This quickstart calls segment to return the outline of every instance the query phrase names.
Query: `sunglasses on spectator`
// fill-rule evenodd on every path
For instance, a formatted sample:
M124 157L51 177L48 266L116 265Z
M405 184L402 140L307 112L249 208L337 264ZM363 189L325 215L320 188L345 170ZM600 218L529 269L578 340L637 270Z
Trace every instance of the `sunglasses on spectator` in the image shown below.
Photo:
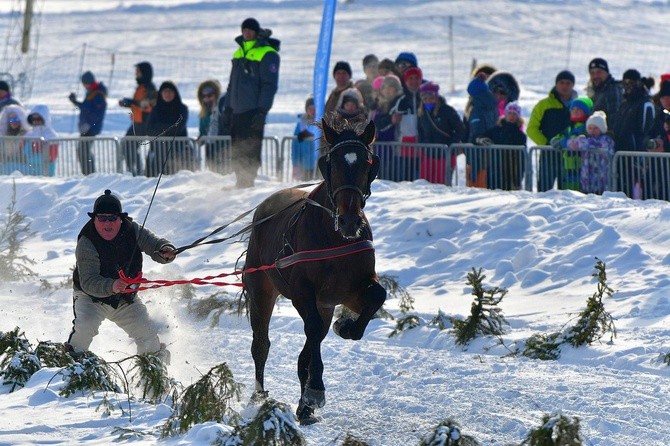
M412 64L410 62L402 61L395 64L400 68L407 68L411 66Z
M101 222L114 222L120 217L117 215L96 215L96 218Z
M8 121L10 123L19 123L21 122L20 118L9 118Z

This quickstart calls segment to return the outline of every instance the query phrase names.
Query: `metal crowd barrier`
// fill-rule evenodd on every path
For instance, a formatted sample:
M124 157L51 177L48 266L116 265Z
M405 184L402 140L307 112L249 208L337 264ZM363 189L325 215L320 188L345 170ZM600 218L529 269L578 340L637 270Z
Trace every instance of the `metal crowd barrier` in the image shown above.
M582 153L557 149L550 146L534 146L528 149L522 146L457 144L447 145L402 142L377 142L373 147L381 162L378 178L393 181L410 181L421 179L441 184L509 190L544 191L554 189L572 189L590 193L580 182L580 170L584 156L606 157L604 153ZM120 137L90 137L62 138L46 141L42 138L0 137L0 174L5 175L18 171L25 175L69 177L95 173L130 173L136 175L157 175L165 162L164 174L171 174L183 169L198 171L207 170L223 174L232 173L232 144L229 136L203 137L200 141L186 137ZM606 190L623 192L631 198L670 200L670 153L618 151L611 160L607 158L608 174ZM317 141L299 150L292 150L297 140L293 135L281 139L270 135L263 139L259 174L280 181L312 181L321 178L317 167L318 153ZM454 161L459 154L465 156L466 166L464 170L457 169Z
M526 146L502 145L478 145L461 143L451 145L450 149L459 154L464 154L466 162L465 175L465 184L469 187L509 190L529 190L533 183L529 180L530 172L530 160Z
M670 153L646 152L620 151L615 153L610 166L610 190L624 192L628 197L638 199L657 199L670 201Z

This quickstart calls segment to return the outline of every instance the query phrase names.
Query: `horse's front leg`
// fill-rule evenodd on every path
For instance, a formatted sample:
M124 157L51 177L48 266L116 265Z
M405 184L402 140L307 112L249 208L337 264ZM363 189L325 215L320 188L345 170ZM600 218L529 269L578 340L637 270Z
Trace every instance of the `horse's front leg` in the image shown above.
M360 309L359 317L355 320L345 316L338 318L333 325L333 331L341 337L345 339L359 340L362 338L368 324L375 314L381 307L385 301L386 297L386 291L377 281L373 281L363 292L359 299Z
M311 424L319 420L314 415L314 409L325 406L325 386L323 382L323 363L321 355L321 344L327 333L332 317L333 310L327 310L319 313L315 305L305 314L304 321L306 340L298 359L298 374L301 385L301 396L296 413L301 424Z

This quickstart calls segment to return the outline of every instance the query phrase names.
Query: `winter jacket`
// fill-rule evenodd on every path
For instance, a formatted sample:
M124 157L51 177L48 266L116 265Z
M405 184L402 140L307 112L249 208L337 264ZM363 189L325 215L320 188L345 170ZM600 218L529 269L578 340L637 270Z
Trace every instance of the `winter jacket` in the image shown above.
M568 141L568 148L581 153L581 164L580 179L581 191L585 193L590 193L601 194L608 189L609 181L609 173L610 163L614 153L614 141L608 134L602 134L598 136L587 136L573 138Z
M112 287L115 280L119 278L119 269L123 269L126 277L134 277L142 271L142 252L146 253L155 261L162 264L168 263L172 260L165 259L157 253L167 247L175 248L167 239L159 238L146 228L142 229L140 238L140 226L130 218L124 217L118 235L112 240L108 241L99 236L95 228L93 219L89 220L80 232L75 250L76 264L73 274L73 286L75 290L81 290L93 299L116 307L122 299L132 299L136 293L127 293L115 294Z
M418 123L417 112L421 103L419 92L418 91L414 93L406 92L400 97L391 108L389 114L400 113L402 116L401 122L396 126L396 141L416 141L418 137Z
M636 85L629 94L625 95L618 112L613 117L610 128L614 135L615 145L616 151L642 151L646 150L645 145L646 141L652 136L652 132L655 124L655 108L650 98L646 89L643 85Z
M145 125L154 105L156 104L157 96L156 87L152 81L153 75L153 67L147 62L142 62L136 65L141 74L135 79L138 85L135 90L132 98L129 102L122 101L119 105L131 108L131 118L134 124L141 129Z
M587 96L593 100L593 111L601 110L605 112L608 117L614 116L619 109L622 101L623 93L620 82L617 81L610 75L602 84L595 88L589 80L586 90Z
M13 104L5 107L0 114L0 136L23 137L31 128L27 120L27 114L25 109L19 105ZM16 170L21 171L24 164L23 159L24 142L20 140L9 141L9 140L0 145L0 174L4 175L9 174ZM10 115L14 115L20 119L21 123L16 132L10 131L8 120Z
M199 84L196 94L200 105L199 118L199 129L198 138L208 135L212 119L218 106L218 102L221 95L221 87L218 81L206 80ZM202 93L205 88L211 88L216 99L216 100L211 109L208 110L205 106L203 100Z
M439 96L434 109L430 112L421 106L417 112L418 122L418 141L422 143L449 144L462 142L465 129L462 120L454 108L447 104L443 97Z
M298 121L294 131L294 136L301 138L303 140L293 139L291 153L293 167L298 169L305 173L311 173L315 169L317 160L318 148L315 144L314 140L314 136L317 130L313 122L313 118L307 118L304 114L298 115ZM312 136L300 137L301 133L305 136L305 131L310 133Z
M101 82L97 82L87 87L86 95L83 101L72 100L73 104L80 109L79 122L79 131L82 136L95 136L101 133L107 106L107 87Z
M552 145L560 148L564 150L562 154L563 159L562 180L562 187L566 190L581 190L581 185L580 181L581 175L581 154L575 152L570 149L568 145L569 141L582 135L586 135L586 127L585 122L573 122L564 132L553 138Z
M553 87L548 96L540 100L533 109L527 126L526 133L536 145L548 145L550 140L555 136L563 131L570 123L570 116L569 101L565 104L558 96L555 89ZM571 100L577 98L577 93L573 91Z
M180 94L175 84L169 81L162 83L158 93L157 101L148 118L147 134L150 136L157 136L164 132L164 136L168 137L177 136L187 136L188 107L182 101ZM170 103L165 102L160 94L164 88L169 88L175 90L175 98ZM179 120L180 116L182 118L177 128L170 128Z
M58 157L59 148L57 142L52 140L58 139L58 135L52 127L49 109L46 105L41 104L36 106L30 111L29 115L39 114L44 120L44 125L33 125L32 129L25 134L25 137L36 138L45 138L44 142L33 141L25 145L23 150L26 163L26 170L24 174L51 176L55 176L55 164Z
M274 97L278 89L278 81L280 62L279 49L280 41L259 35L256 40L244 41L241 35L235 39L239 47L233 55L231 72L225 102L225 107L231 107L234 114L240 114L256 109L261 113L267 114L273 105ZM258 34L266 34L265 29Z
M371 114L371 118L375 125L376 129L376 136L375 141L380 142L397 141L397 130L396 125L393 124L392 119L392 112L391 107L399 102L399 99L404 95L400 94L386 102L384 100Z
M497 102L487 83L478 77L474 77L468 85L467 91L472 100L468 123L469 134L467 141L471 143L475 143L476 139L495 126L498 119Z

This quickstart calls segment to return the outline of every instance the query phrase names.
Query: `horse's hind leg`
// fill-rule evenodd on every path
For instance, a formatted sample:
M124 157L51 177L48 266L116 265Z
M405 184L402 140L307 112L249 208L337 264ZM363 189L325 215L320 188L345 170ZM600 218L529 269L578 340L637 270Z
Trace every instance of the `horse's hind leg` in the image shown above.
M360 313L358 318L354 320L348 317L341 317L334 322L333 327L333 331L341 337L345 339L360 340L362 337L369 322L386 300L386 291L377 281L373 281L364 291L358 302L361 311L356 308L349 308Z
M249 314L253 335L251 351L255 366L255 398L261 398L266 395L264 387L264 371L270 347L269 332L269 323L276 300L277 295L269 279L265 273L257 272L246 276L245 285L249 294Z

